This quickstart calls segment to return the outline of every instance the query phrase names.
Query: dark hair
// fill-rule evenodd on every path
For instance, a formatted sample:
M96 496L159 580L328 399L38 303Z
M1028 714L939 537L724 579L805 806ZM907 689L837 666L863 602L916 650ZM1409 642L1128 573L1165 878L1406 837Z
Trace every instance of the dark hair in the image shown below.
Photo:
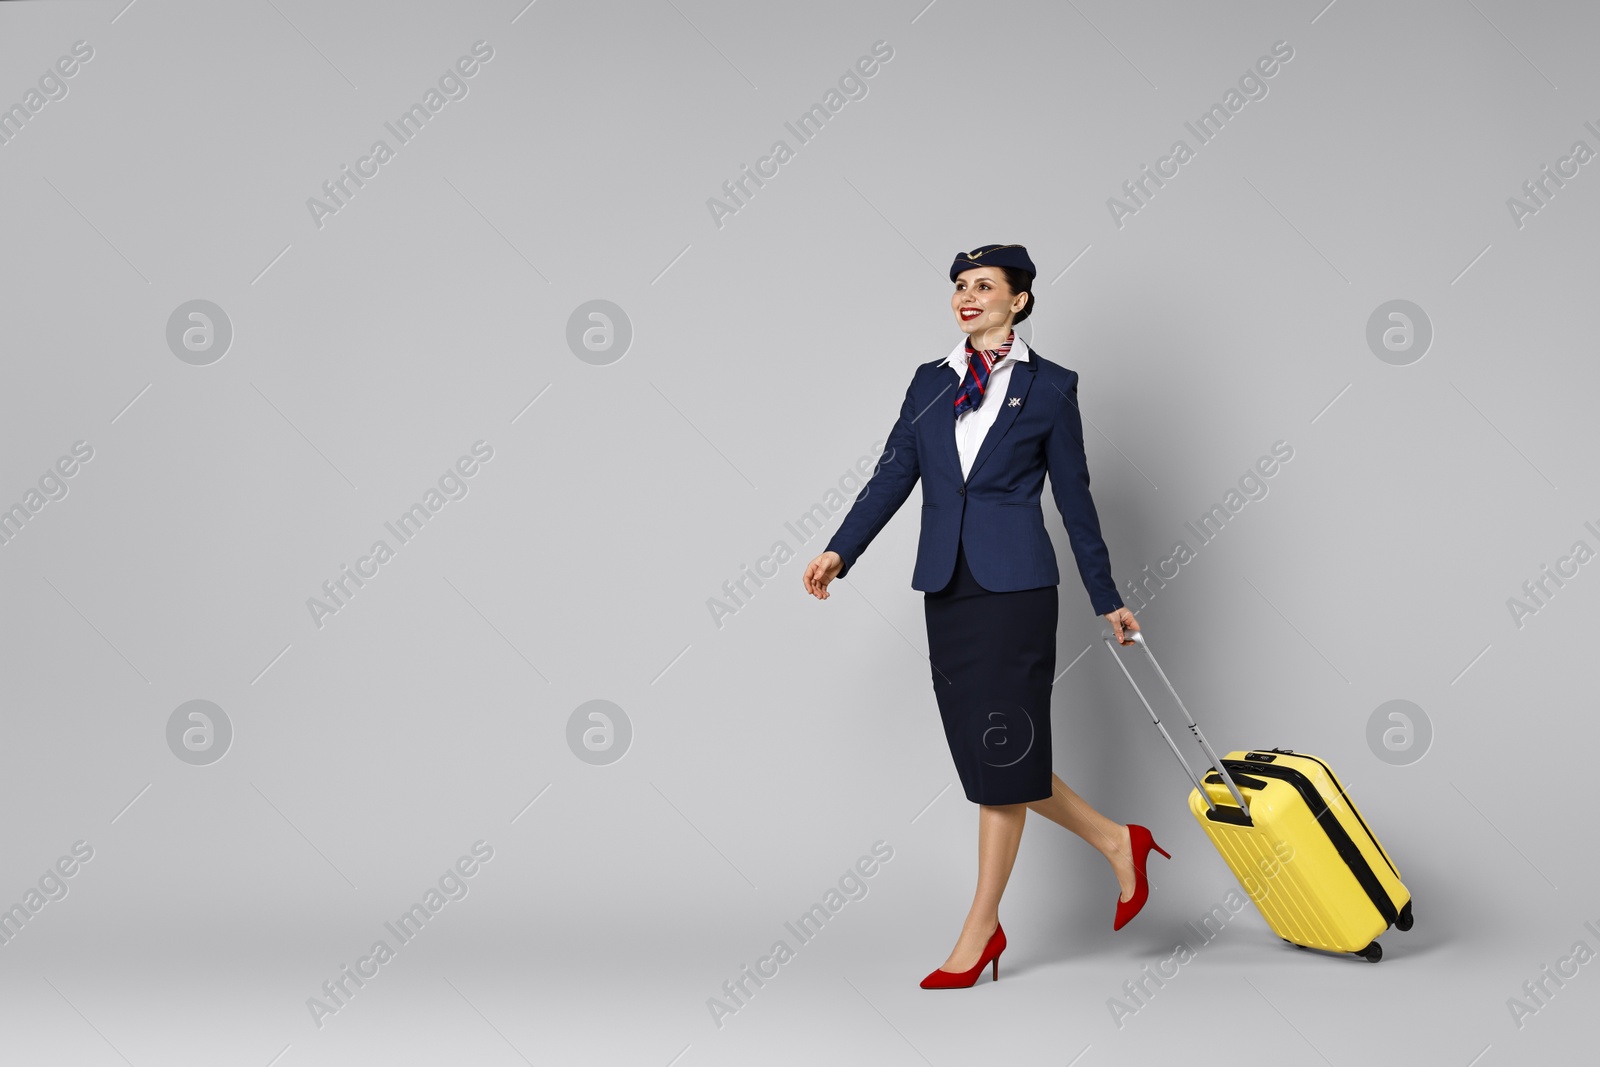
M1031 287L1035 276L1018 268L1000 265L999 269L1003 274L1014 295L1028 293L1028 298L1022 310L1018 312L1013 320L1013 325L1019 324L1030 316L1034 308L1035 299Z

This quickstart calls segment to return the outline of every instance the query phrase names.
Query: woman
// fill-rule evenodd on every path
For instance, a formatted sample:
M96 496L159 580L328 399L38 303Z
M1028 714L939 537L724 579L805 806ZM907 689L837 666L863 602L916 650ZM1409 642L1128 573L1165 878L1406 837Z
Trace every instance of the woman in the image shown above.
M950 355L917 368L877 470L823 553L810 562L802 578L806 591L823 600L832 579L843 576L907 498L919 477L923 486L922 524L912 586L924 592L932 679L948 744L967 798L979 806L979 876L975 898L955 946L943 965L921 981L924 988L970 987L991 962L995 979L1006 940L997 915L1029 808L1081 836L1107 858L1121 887L1113 928L1118 930L1142 908L1148 893L1144 861L1155 844L1145 826L1117 824L1092 808L1051 771L1050 696L1054 678L1059 572L1039 500L1046 472L1091 604L1125 646L1140 626L1116 591L1090 490L1077 397L1077 373L1036 355L1012 330L1032 313L1034 265L1022 245L988 245L956 256L949 273L955 287L950 306L965 337Z

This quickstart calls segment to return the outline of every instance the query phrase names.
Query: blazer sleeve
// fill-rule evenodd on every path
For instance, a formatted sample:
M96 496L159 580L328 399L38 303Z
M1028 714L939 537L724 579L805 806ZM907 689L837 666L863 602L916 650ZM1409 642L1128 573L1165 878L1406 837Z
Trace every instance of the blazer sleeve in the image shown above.
M1077 392L1078 374L1069 370L1068 386L1059 406L1059 415L1047 439L1046 458L1052 491L1063 520L1082 581L1096 614L1105 615L1124 605L1112 577L1107 548L1102 537L1096 509L1092 499Z
M886 446L873 475L857 498L825 550L837 552L844 562L838 577L844 577L871 542L907 499L920 476L914 422L918 416L913 399L915 376L908 387L899 416L886 441Z

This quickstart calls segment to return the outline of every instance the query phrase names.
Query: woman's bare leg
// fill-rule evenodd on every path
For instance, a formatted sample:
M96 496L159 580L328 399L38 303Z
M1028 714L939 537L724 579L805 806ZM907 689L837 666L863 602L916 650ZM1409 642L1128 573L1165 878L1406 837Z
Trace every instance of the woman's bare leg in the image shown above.
M1118 879L1122 900L1131 899L1136 885L1128 827L1111 820L1094 809L1056 775L1052 774L1052 795L1047 799L1030 803L1027 807L1077 834L1103 854L1111 865Z
M1025 822L1028 804L997 806L979 804L979 875L975 897L956 946L940 969L949 971L965 971L975 965L998 923L998 906L1013 867Z

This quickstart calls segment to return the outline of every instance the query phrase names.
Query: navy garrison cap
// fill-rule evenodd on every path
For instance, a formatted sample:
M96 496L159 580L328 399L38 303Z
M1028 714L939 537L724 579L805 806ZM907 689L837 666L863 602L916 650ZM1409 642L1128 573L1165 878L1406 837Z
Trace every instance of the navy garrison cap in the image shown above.
M983 266L998 267L1009 267L1025 271L1030 275L1036 275L1037 271L1024 246L1019 244L991 244L978 247L969 252L957 253L950 270L950 278L953 283L961 272Z

